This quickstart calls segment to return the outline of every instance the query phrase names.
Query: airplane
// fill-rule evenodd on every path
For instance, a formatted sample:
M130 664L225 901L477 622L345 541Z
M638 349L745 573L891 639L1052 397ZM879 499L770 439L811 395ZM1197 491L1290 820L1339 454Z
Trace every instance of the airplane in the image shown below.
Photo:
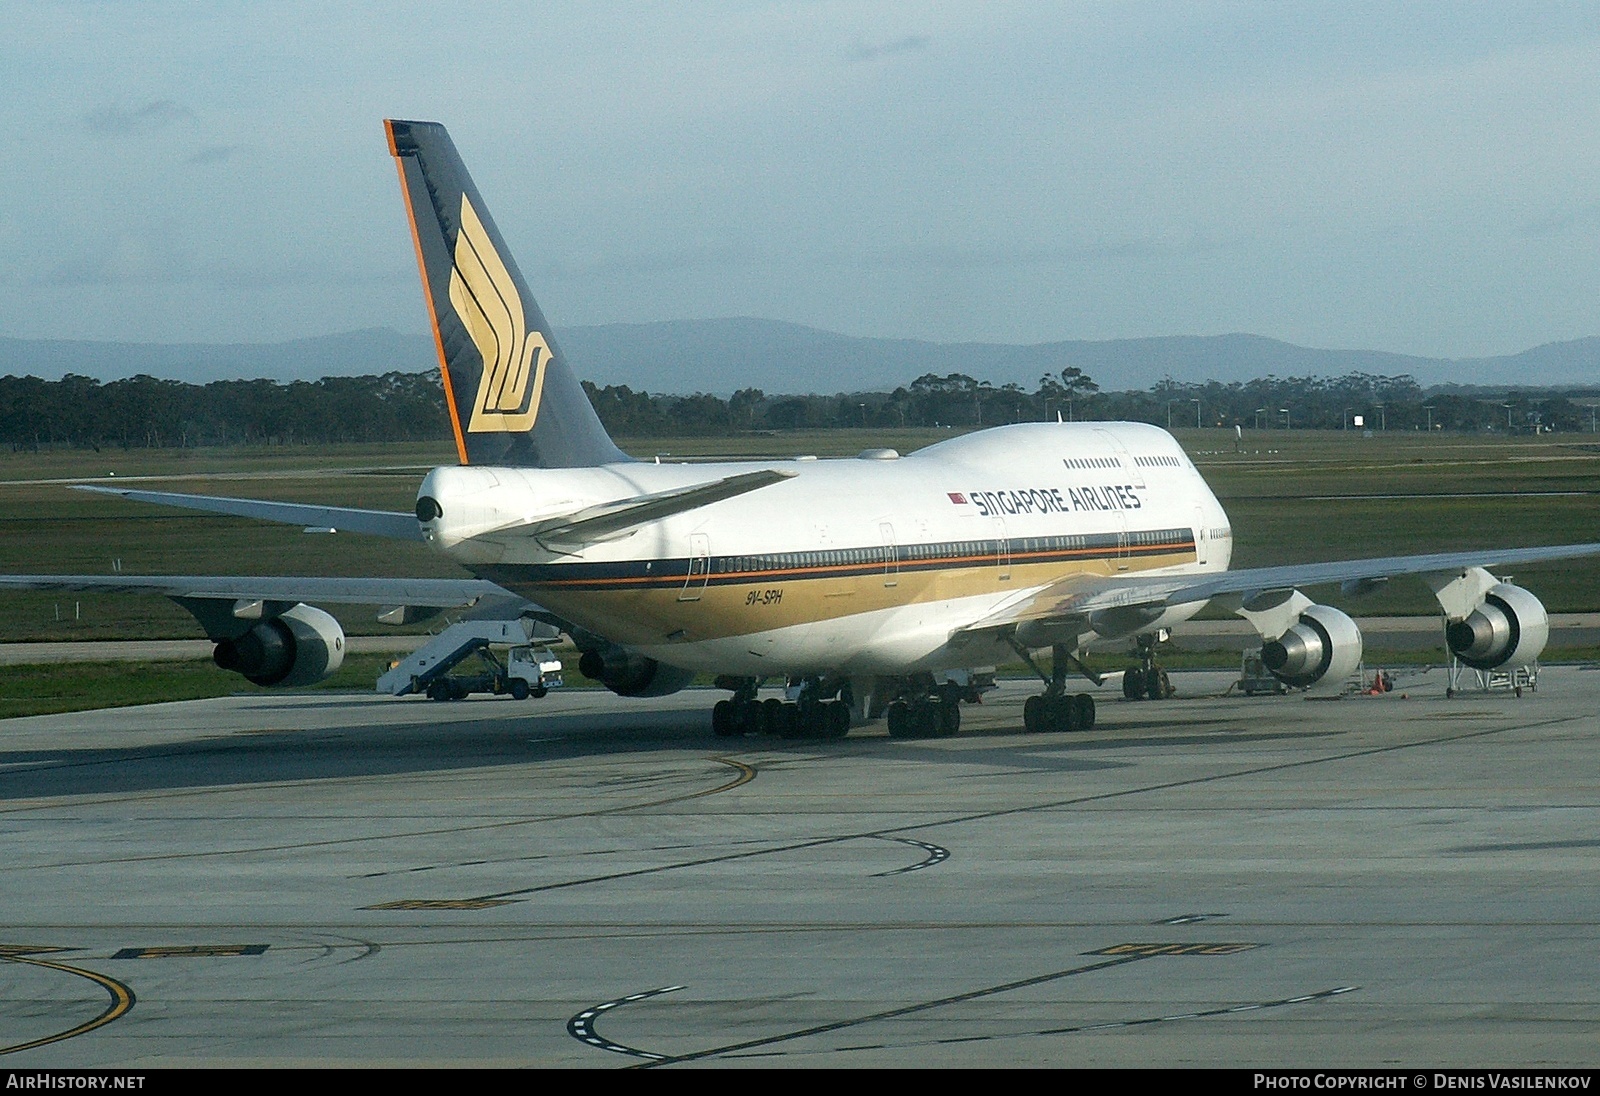
M581 650L580 672L625 697L668 695L706 673L731 694L712 708L715 734L835 738L880 715L896 738L955 734L977 672L1020 657L1043 682L1022 713L1028 732L1082 731L1096 722L1093 694L1068 688L1073 675L1105 683L1086 661L1090 649L1133 646L1139 662L1121 674L1124 697L1159 700L1172 693L1157 652L1168 632L1216 599L1256 626L1266 668L1289 688L1336 691L1361 662L1362 634L1349 615L1308 598L1302 587L1374 588L1395 575L1421 575L1440 603L1448 649L1463 665L1484 670L1531 665L1548 641L1548 614L1532 592L1493 577L1490 567L1600 555L1600 543L1447 553L1233 570L1230 520L1195 466L1168 432L1139 422L1022 423L981 430L906 454L870 448L857 458L685 464L631 460L609 437L566 361L444 126L433 122L385 120L385 133L398 173L439 361L458 462L425 475L412 514L89 486L127 499L427 543L474 573L474 580L235 578L195 576L4 576L0 587L163 593L191 611L215 643L215 662L260 684L307 685L338 669L345 639L335 619L309 602L380 604L390 621L467 605L474 614L527 614L560 626ZM757 688L774 678L787 683L786 699L758 700Z

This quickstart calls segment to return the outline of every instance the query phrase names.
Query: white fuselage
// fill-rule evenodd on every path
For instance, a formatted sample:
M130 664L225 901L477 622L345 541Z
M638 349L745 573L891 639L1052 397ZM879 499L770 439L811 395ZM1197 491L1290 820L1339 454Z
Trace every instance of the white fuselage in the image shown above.
M576 469L438 467L421 486L442 512L423 527L429 540L480 576L495 580L578 626L671 666L726 674L894 674L990 664L1010 654L998 636L956 636L957 632L1063 578L1225 571L1232 550L1231 532L1221 505L1169 434L1144 424L1055 423L1001 427L952 439L903 457L873 450L859 458L727 464L622 464ZM533 527L604 503L698 484L760 468L782 468L794 478L645 525L607 542L553 551L531 534ZM1144 632L1190 616L1199 605L1186 605L1137 623ZM1124 636L1130 631L1086 624L1075 645Z

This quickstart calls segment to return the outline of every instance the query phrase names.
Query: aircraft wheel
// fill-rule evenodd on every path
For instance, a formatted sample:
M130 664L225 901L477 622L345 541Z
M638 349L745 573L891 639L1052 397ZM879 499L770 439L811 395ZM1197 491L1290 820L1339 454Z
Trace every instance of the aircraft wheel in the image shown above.
M712 714L712 727L714 734L718 737L733 737L738 733L734 718L734 707L731 701L727 700L717 701L714 706Z
M780 733L782 726L782 720L783 702L775 698L770 698L761 703L759 721L760 732L767 735L776 735Z
M937 729L937 734L941 737L954 737L960 732L961 715L958 702L951 699L932 706L935 714Z
M1163 669L1153 667L1146 673L1146 694L1150 699L1161 700L1169 698L1173 695L1173 691L1168 673Z
M1139 667L1133 667L1124 672L1123 683L1123 691L1126 699L1135 700L1144 699L1146 686L1146 675L1143 669Z
M759 702L751 700L734 701L733 722L736 735L760 734L762 707Z
M521 701L526 700L530 694L530 689L526 681L520 678L511 680L508 689L509 693L514 700Z
M802 710L798 705L779 702L779 706L774 714L776 734L783 739L790 740L806 737L811 724L807 718L808 713Z
M890 736L894 738L905 738L913 736L910 717L911 713L906 704L897 701L888 707L886 715L887 726Z
M850 706L843 701L834 701L823 706L824 718L824 737L831 739L841 739L847 736L850 728L851 718Z
M1087 693L1080 693L1071 699L1076 710L1078 730L1087 731L1094 727L1096 720L1096 705L1093 696Z
M1024 704L1023 715L1024 730L1029 734L1040 733L1043 729L1041 715L1041 709L1045 699L1041 696L1036 695L1027 697Z
M1052 698L1050 705L1050 719L1051 729L1058 733L1071 733L1078 730L1077 709L1072 697L1061 696Z

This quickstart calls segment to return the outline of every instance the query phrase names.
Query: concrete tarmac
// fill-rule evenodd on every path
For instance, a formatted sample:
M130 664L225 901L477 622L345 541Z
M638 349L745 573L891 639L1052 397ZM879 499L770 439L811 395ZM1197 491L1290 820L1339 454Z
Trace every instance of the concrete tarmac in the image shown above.
M1548 668L1532 693L1445 696L1443 671L1400 679L1394 694L1333 700L1219 697L1231 674L1175 674L1180 696L1160 703L1101 698L1099 726L1071 736L1022 734L1020 682L965 710L963 733L954 739L889 740L879 722L832 743L711 737L708 690L641 702L574 690L527 702L491 698L449 704L354 695L272 694L0 722L0 1065L13 1068L226 1065L768 1066L1594 1066L1600 1059L1600 672Z

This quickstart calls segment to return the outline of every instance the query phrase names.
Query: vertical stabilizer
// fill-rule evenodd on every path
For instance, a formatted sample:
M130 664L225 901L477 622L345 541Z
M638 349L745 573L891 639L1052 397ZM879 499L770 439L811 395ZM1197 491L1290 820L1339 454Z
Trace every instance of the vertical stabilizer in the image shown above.
M545 467L584 467L628 460L606 433L574 374L567 364L443 125L430 122L385 120L390 150L396 159L441 362L442 376L460 461L464 464Z

